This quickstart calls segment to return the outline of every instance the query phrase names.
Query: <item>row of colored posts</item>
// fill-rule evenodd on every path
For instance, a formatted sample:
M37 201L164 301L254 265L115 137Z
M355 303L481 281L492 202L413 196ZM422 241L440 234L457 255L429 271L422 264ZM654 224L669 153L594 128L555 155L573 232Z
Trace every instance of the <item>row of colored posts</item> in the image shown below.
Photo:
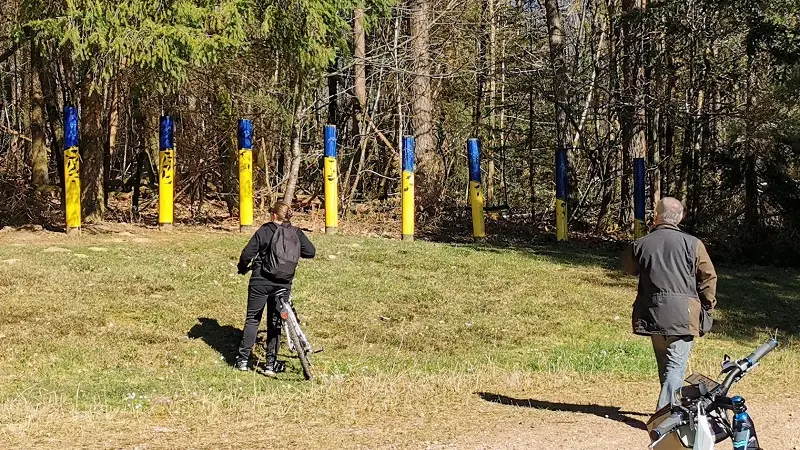
M80 230L82 222L81 211L81 198L78 111L74 106L66 106L64 112L65 131L64 138L64 168L66 229L67 233ZM158 221L160 229L168 229L173 225L174 205L175 163L174 122L173 117L164 115L159 120L159 159L158 163L159 189ZM242 119L238 121L240 225L240 230L249 230L253 224L252 155L252 123L248 120Z
M326 125L324 129L324 157L323 176L325 199L325 226L326 234L334 234L338 228L338 187L337 156L337 134L335 125ZM414 241L415 221L414 212L415 208L414 185L415 153L415 141L413 136L404 136L402 140L402 170L401 193L401 236L404 241Z
M77 108L68 105L64 111L65 134L64 167L66 228L68 233L81 228L79 132ZM168 229L173 223L175 164L174 122L171 116L162 116L160 120L159 143L159 226ZM253 168L252 145L253 132L252 123L245 118L238 121L239 200L240 230L249 230L253 224ZM324 129L324 159L325 229L327 234L334 234L338 227L337 131L335 125L326 125ZM415 170L415 141L413 136L404 136L402 140L402 176L401 187L402 223L402 240L414 240L415 224L414 174ZM480 141L473 137L467 143L469 174L469 189L474 239L480 240L485 238L484 198L482 194L480 160ZM567 149L557 149L555 164L556 198L556 233L558 242L568 240L567 201L568 184L567 171ZM637 238L646 234L645 215L645 163L643 158L634 158L634 233Z
M169 228L173 225L174 209L174 191L175 169L174 121L171 116L162 116L160 120L159 139L159 216L158 220L160 228ZM251 229L253 224L252 153L252 123L246 119L240 119L237 128L239 175L239 208L240 230L245 231Z
M559 148L556 153L555 169L556 193L556 233L558 241L568 241L568 214L567 207L568 185L568 151L564 148ZM634 158L634 235L637 239L644 236L647 232L646 223L645 173L645 158Z

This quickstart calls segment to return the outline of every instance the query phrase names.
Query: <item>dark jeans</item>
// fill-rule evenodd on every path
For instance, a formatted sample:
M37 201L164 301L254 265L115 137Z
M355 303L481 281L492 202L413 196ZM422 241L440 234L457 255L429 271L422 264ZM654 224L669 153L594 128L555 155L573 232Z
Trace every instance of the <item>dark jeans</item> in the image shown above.
M248 296L247 309L243 337L239 347L238 359L248 361L257 337L258 330L265 308L267 313L266 326L267 324L266 367L274 367L280 343L282 322L278 308L278 298L275 294L280 291L286 292L286 288L266 285L250 285L248 289Z

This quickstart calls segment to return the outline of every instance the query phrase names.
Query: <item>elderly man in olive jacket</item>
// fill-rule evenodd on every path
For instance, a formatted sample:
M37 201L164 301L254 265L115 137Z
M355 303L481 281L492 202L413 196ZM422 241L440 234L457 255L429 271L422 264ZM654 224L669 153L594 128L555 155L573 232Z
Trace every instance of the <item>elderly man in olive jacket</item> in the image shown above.
M694 339L710 331L712 323L710 312L716 306L716 288L717 276L704 244L698 239L681 231L678 226L683 217L683 205L675 198L665 197L656 206L654 223L649 234L633 242L623 254L624 271L639 277L637 297L633 305L632 324L634 334L650 336L656 358L661 386L658 409L671 403L676 390L682 386L686 368Z

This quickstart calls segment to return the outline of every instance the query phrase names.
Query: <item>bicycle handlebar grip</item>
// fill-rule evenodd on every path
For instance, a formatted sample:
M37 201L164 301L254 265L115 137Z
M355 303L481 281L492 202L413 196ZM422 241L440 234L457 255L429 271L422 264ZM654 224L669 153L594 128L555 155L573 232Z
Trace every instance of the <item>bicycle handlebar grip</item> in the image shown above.
M747 357L747 360L752 364L750 365L755 365L761 358L774 349L778 346L778 342L775 338L771 338L769 341L763 344Z
M661 438L665 435L669 433L679 426L683 424L684 420L680 413L674 413L666 419L658 426L652 430L649 434L651 441L654 442Z

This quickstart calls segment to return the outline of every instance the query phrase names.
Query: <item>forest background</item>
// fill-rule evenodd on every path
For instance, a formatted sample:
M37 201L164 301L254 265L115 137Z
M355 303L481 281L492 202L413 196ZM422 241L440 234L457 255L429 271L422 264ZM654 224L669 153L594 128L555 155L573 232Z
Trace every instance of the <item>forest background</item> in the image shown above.
M173 115L176 126L176 200L182 222L203 222L220 209L235 216L238 198L236 125L239 117L253 120L257 208L284 196L303 208L313 208L322 194L323 125L338 125L341 215L356 221L368 215L399 216L400 147L403 134L416 136L418 223L425 229L449 230L452 223L469 233L466 139L479 136L482 146L483 189L495 231L510 234L520 227L545 235L554 229L555 149L568 149L569 219L571 231L597 236L626 236L633 225L633 159L645 157L647 211L666 194L686 200L686 229L708 241L716 258L772 264L800 264L800 4L790 0L554 0L501 2L497 0L123 0L0 0L0 226L39 223L55 226L63 219L63 111L66 104L79 107L83 220L151 221L156 207L159 116Z

